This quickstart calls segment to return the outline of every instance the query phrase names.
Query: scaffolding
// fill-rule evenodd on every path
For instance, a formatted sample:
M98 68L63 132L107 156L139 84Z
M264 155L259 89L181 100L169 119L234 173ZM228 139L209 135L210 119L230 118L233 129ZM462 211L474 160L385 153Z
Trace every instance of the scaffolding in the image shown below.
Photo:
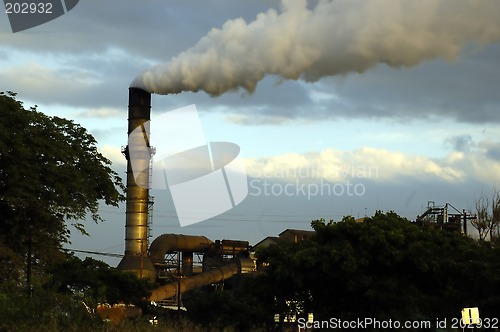
M416 223L423 227L426 227L455 232L461 232L467 235L467 224L468 220L475 219L476 216L467 214L465 210L460 211L448 202L442 206L436 206L435 201L428 201L427 210L421 215L416 217Z

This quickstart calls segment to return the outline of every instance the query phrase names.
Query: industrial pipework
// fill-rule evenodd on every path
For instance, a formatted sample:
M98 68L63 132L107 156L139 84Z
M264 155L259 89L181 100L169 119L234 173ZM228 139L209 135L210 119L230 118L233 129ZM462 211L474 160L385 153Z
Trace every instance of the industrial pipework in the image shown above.
M121 270L134 272L139 277L155 280L158 274L156 267L160 270L165 258L165 254L173 252L182 252L182 273L184 279L164 285L153 291L151 299L155 301L175 296L178 292L182 293L198 287L222 281L238 273L244 273L253 271L253 261L247 258L235 256L248 248L248 242L227 240L215 243L203 236L198 236L174 234L163 234L152 242L150 249L148 241L150 200L149 191L151 157L155 153L149 142L150 133L151 93L137 88L129 88L128 125L128 144L122 151L127 160L126 220L125 243L125 255L117 267ZM217 252L216 256L231 255L235 258L222 265L209 263L210 259L204 260L203 273L193 274L193 256L194 252L207 254Z
M163 234L154 240L149 249L150 259L153 264L160 267L164 260L166 254L174 252L182 252L181 279L178 275L176 281L172 281L153 290L150 299L152 301L159 301L177 296L193 289L220 282L230 278L235 274L253 272L254 270L254 263L252 259L244 257L240 255L248 249L248 241L243 241L225 240L213 242L204 236L197 236L177 234ZM193 253L204 253L203 269L203 273L193 274ZM233 258L223 263L218 260L224 255L231 255ZM207 260L207 255L211 256Z
M127 159L127 185L126 196L125 255L119 264L117 269L135 272L139 277L153 279L157 276L155 269L148 257L148 224L150 199L149 198L149 173L152 150L149 141L149 124L151 109L151 94L141 89L135 88L129 88L128 125L128 146L122 151ZM138 128L142 130L134 130Z
M237 258L231 262L221 267L212 269L208 271L186 278L180 278L176 281L168 283L153 290L150 297L150 301L159 301L177 296L179 291L182 294L191 290L225 280L231 278L233 275L241 272L241 264Z

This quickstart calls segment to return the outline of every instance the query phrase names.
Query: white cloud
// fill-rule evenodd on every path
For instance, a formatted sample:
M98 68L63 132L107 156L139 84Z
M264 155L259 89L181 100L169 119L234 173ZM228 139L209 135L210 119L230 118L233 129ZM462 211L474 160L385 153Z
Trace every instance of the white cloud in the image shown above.
M36 96L41 96L45 94L53 94L55 90L59 95L72 94L76 92L84 86L88 86L95 83L95 79L88 71L83 69L63 70L52 68L41 64L37 62L31 62L18 66L9 67L0 72L0 80L9 84L9 89L15 91L31 91L35 97L31 98L36 100Z
M254 158L246 159L247 175L254 177L260 177L271 178L284 181L294 181L299 178L304 181L315 181L322 179L333 182L344 181L354 178L359 179L369 179L376 182L399 182L411 179L426 183L434 181L457 182L463 182L467 180L477 180L488 183L494 183L500 181L500 160L493 159L488 157L488 148L478 149L470 153L466 153L454 151L442 158L432 158L420 155L411 155L401 152L369 147L364 147L353 151L343 151L335 149L325 149L321 151L302 154L292 153L265 158Z
M113 118L115 117L123 119L125 113L123 109L120 109L108 107L102 107L100 108L91 108L82 112L78 113L77 117L86 118Z
M287 122L291 122L291 118L282 116L263 115L255 114L257 115L234 114L226 117L225 120L231 123L245 125L279 125L283 124Z

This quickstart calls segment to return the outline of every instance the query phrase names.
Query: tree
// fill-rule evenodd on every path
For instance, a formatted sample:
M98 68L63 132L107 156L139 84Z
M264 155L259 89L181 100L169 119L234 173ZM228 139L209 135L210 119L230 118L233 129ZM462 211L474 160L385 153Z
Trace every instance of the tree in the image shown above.
M102 221L98 214L99 202L115 206L123 199L122 191L124 187L120 178L110 167L111 161L98 152L95 139L86 129L70 120L54 116L48 116L38 111L36 106L26 109L13 92L1 93L0 98L0 242L17 252L25 254L28 246L34 245L57 248L69 241L70 230L67 221L79 231L86 233L82 221L89 214L95 222Z
M478 230L479 238L481 240L485 240L489 236L490 240L493 240L495 236L499 236L494 231L499 231L500 227L500 191L494 188L493 189L490 197L488 197L482 192L480 196L475 200L476 218L471 221L471 225Z
M500 312L500 265L498 261L499 248L495 248L489 243L479 242L457 233L431 229L423 229L392 212L383 213L378 211L375 215L360 223L345 217L343 222L318 220L311 222L317 234L312 238L298 243L281 243L269 247L258 253L260 261L265 263L264 281L270 291L267 296L275 299L274 312L283 315L291 308L285 303L300 303L305 308L304 313L313 312L316 320L327 320L333 316L346 320L369 317L381 320L389 319L401 321L411 319L431 320L437 317L449 318L456 317L464 306L479 306L485 315Z
M98 303L105 303L114 304L122 302L139 305L149 298L153 285L149 280L138 278L135 274L118 270L101 261L93 259L88 257L83 261L78 258L70 255L66 260L52 264L48 268L51 277L45 286L49 288L61 293L68 293L74 295L77 299L82 300L88 305L94 309Z
M239 286L214 291L211 287L200 288L191 292L184 301L188 309L187 315L190 320L205 327L208 331L210 326L213 330L224 331L229 331L233 330L238 331L269 331L269 329L264 329L264 325L271 325L273 317L269 313L268 308L272 306L272 302L268 304L263 301L263 288L264 284L258 281L258 277L248 277L246 278L241 278Z
M0 293L7 292L17 286L19 281L22 277L24 273L24 260L18 254L8 247L4 246L0 246Z
M29 299L21 293L0 288L0 331L103 331L102 320L94 314L99 303L108 303L113 304L121 302L128 304L132 303L143 308L147 307L151 289L154 285L145 279L140 279L134 274L112 268L105 263L88 257L83 261L68 253L63 260L52 262L46 266L46 281Z

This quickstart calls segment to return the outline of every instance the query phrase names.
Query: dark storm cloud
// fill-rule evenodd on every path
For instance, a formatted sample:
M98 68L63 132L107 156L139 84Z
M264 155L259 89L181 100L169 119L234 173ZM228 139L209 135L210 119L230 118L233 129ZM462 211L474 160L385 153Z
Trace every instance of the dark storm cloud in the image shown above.
M168 61L148 69L137 76L130 85L158 94L170 94L188 91L205 91L211 95L220 95L228 91L241 88L253 94L259 81L268 75L277 75L283 79L315 82L324 77L364 72L379 64L385 64L393 68L404 68L416 66L425 61L439 58L453 61L468 44L483 45L500 41L500 28L497 17L492 11L500 11L500 2L485 0L479 3L461 0L434 2L402 2L398 0L350 0L322 1L311 7L306 0L281 0L279 11L269 10L258 15L253 21L249 22L240 18L229 20L219 29L212 29L192 47L180 53Z
M469 152L474 145L474 141L473 141L471 136L469 135L461 135L459 136L455 136L448 138L444 142L446 146L451 146L451 147L454 151L463 152Z
M241 16L249 19L278 1L241 2L227 1L199 1L191 0L175 2L167 2L159 0L137 1L130 0L110 1L87 0L80 3L69 13L56 20L21 33L11 34L10 27L4 25L5 31L0 31L1 44L19 49L51 53L88 54L102 52L111 46L122 49L136 56L159 60L164 60L165 56L173 55L192 45L212 27L221 25L228 19Z
M66 66L59 68L49 68L37 63L30 63L23 66L0 71L0 81L4 82L4 88L9 90L16 91L23 100L29 100L39 104L51 105L56 104L74 107L115 107L126 106L127 100L127 86L122 83L130 77L126 73L132 73L139 68L130 63L109 61L101 66L90 68L75 66ZM108 75L111 71L114 75Z
M190 104L196 104L199 112L213 112L214 110L232 115L240 115L246 117L253 118L255 121L244 122L247 124L261 124L272 123L277 118L289 119L302 118L310 119L314 116L311 109L311 101L307 88L302 85L287 81L283 82L278 81L276 78L271 77L264 80L257 90L255 94L251 95L241 91L232 93L227 93L217 97L211 97L203 92L194 93L190 92L166 96L152 95L152 103L155 111L169 111Z
M494 143L487 147L486 152L486 156L496 161L500 161L500 143Z
M0 28L0 54L3 59L12 58L13 50L33 52L34 61L51 71L40 76L44 81L35 86L31 85L37 78L27 79L37 71L28 70L15 77L8 68L0 69L0 81L10 83L2 88L19 92L22 97L41 104L59 104L77 107L114 107L126 109L128 83L142 70L170 58L194 45L213 28L220 28L228 20L242 17L247 22L255 20L257 14L279 6L279 1L239 2L225 0L168 2L157 0L142 2L127 0L121 2L88 0L81 3L67 15L36 28L15 34L4 23ZM454 63L440 60L425 61L413 68L390 68L385 65L378 65L363 74L356 73L334 78L325 78L315 83L287 82L276 84L278 78L272 76L264 79L251 96L241 91L227 93L217 98L210 98L204 93L188 93L155 99L156 106L166 110L194 103L201 105L200 110L222 109L229 113L251 117L317 120L343 117L375 119L382 118L405 120L445 117L458 121L475 123L500 122L500 98L498 92L500 80L500 43L481 48L466 47ZM328 98L313 99L312 92L320 93ZM390 43L382 38L379 43ZM57 68L50 67L57 62ZM45 62L44 57L52 61Z
M476 123L500 122L500 95L497 90L500 83L500 67L497 62L500 57L500 44L493 44L478 52L469 51L464 53L461 58L454 62L449 63L439 60L424 63L417 67L400 70L391 69L385 66L380 66L369 72L349 76L337 79L333 78L322 81L316 86L325 94L335 94L338 98L325 102L325 111L321 114L326 117L345 116L363 118L424 119L430 119L434 116L442 117L461 122Z
M210 102L216 107L220 103L227 107L228 111L236 110L239 114L277 117L292 118L301 117L304 113L308 117L311 112L311 101L307 89L302 85L291 82L279 82L275 77L271 77L262 82L253 96L242 92L225 94L220 97L211 98Z
M177 2L167 2L156 0L141 2L126 0L118 2L89 0L81 3L69 13L58 19L30 30L15 34L11 33L7 24L3 27L5 31L0 31L0 54L5 62L12 54L26 54L27 62L16 64L15 68L0 68L0 81L10 83L1 88L19 92L20 97L34 101L39 104L58 104L76 107L126 107L129 82L140 71L165 58L174 55L193 44L212 27L222 25L226 20L236 17L253 18L256 14L276 5L277 1L266 1L237 3L233 1L219 1L201 2L192 0ZM82 74L88 76L89 82L82 82ZM52 68L55 62L58 68Z
M126 133L127 131L127 126L125 122L124 125L120 126L116 126L105 129L92 129L91 133L97 140L98 141L103 141L112 137L116 136L116 132Z

